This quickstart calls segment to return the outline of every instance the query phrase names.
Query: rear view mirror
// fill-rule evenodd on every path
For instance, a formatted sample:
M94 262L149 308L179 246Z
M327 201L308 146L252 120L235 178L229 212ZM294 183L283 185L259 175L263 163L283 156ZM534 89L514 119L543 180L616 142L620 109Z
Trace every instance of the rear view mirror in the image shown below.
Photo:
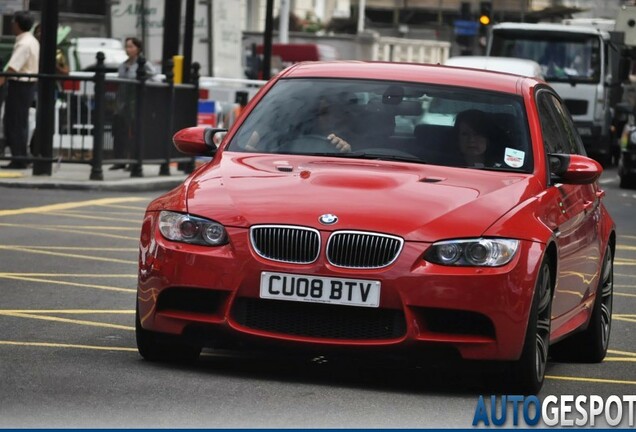
M576 184L590 184L595 182L600 176L603 170L602 166L596 161L588 157L575 154L549 154L549 161L551 178L553 183Z
M197 126L183 129L176 132L173 138L173 142L176 148L181 152L190 156L213 156L216 152L217 147L214 142L213 138L216 133L223 132L227 132L227 129L204 127Z

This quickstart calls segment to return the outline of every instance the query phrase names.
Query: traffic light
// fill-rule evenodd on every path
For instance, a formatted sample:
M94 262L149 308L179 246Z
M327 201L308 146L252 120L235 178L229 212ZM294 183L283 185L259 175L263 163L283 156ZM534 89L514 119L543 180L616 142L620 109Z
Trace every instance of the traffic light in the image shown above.
M487 28L491 23L492 17L492 1L480 1L480 7L479 22L482 28L483 29Z

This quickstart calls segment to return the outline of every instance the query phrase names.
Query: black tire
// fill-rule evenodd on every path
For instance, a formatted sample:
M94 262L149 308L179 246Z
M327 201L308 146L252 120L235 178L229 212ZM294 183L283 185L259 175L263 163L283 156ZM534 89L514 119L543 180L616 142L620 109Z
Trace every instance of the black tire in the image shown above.
M634 189L636 185L635 183L636 183L633 178L626 175L621 175L623 176L619 176L620 181L618 186L622 189Z
M599 363L606 357L611 330L611 318L613 302L613 257L611 248L608 246L603 257L603 263L598 284L596 297L588 326L585 330L569 337L555 346L553 357L559 360L589 363Z
M610 151L610 153L601 155L599 159L599 161L604 169L612 168L613 164L613 155Z
M143 328L141 324L138 307L136 309L136 323L135 327L136 333L136 341L139 354L147 361L193 362L197 360L201 351L201 347L186 344L176 340L168 335L161 335Z
M507 381L503 386L516 394L536 394L541 388L543 384L548 357L551 322L552 290L550 265L545 259L541 265L536 283L522 354L519 360L508 364L508 373L504 376Z

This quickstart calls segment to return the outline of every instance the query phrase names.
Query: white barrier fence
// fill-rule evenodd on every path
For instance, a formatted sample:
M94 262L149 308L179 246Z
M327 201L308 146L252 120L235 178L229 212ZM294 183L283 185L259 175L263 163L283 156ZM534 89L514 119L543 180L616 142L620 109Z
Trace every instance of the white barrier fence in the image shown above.
M207 77L201 77L199 80L199 102L211 101L214 102L215 112L215 125L221 127L229 127L234 123L236 115L237 109L247 103L260 89L267 81L259 80L238 79ZM201 115L200 109L200 118L205 117Z
M450 52L451 44L448 42L429 40L413 40L389 37L382 37L372 48L372 54L373 60L395 62L443 64L448 59Z
M79 152L92 152L93 144L94 112L94 83L90 81L65 80L55 104L55 125L53 139L53 146L57 157L72 158ZM250 100L267 81L260 80L233 79L206 77L201 77L199 83L199 102L213 102L214 107L213 126L229 127L235 119L233 114L236 108ZM112 150L113 146L110 124L106 121L105 128L104 151ZM123 81L113 76L107 76L106 87L108 93L108 83ZM200 120L205 122L207 118L204 113L200 113ZM106 97L107 104L113 97ZM82 73L81 76L90 76L91 74Z

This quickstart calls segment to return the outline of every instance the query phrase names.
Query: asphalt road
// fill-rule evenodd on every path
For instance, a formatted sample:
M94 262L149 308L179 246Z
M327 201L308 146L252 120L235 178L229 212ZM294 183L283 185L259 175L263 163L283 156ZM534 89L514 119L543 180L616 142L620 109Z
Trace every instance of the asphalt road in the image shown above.
M390 428L471 427L477 401L490 377L480 368L467 364L444 364L427 367L379 365L369 359L354 361L223 352L206 352L194 366L154 364L143 361L136 352L134 337L134 311L138 234L144 207L157 193L119 193L1 188L0 201L0 427L172 427L269 427L280 428L331 427ZM636 218L636 191L620 191L614 169L601 178L607 193L605 201L618 225L618 246L615 263L615 295L613 328L609 355L603 364L550 363L541 395L627 395L636 393Z

